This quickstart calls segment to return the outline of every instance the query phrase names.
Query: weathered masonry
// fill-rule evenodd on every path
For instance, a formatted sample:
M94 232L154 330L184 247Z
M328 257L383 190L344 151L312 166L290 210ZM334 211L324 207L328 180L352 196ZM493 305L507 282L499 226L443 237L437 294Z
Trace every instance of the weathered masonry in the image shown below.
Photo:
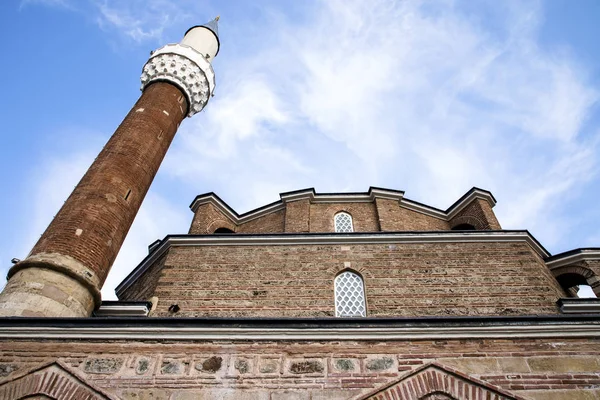
M381 399L456 400L494 399L583 400L600 398L600 301L576 297L581 284L600 294L600 248L585 248L552 255L526 230L503 230L492 209L497 202L490 192L474 187L444 211L406 198L403 191L372 187L366 193L320 193L307 189L280 194L280 200L240 215L213 193L197 196L190 206L194 214L188 234L169 235L149 245L148 254L117 288L118 301L102 301L99 293L116 255L182 119L203 109L213 92L215 82L211 62L220 49L216 21L190 29L180 43L165 46L152 53L142 72L142 95L25 260L14 264L0 299L0 399L112 399L135 400L248 399L270 400Z
M103 303L89 319L26 318L0 320L2 336L0 397L36 393L62 400L70 389L96 398L145 399L245 399L389 399L589 399L599 395L600 373L600 303L595 299L577 299L575 287L585 283L598 292L597 276L600 265L600 249L580 249L552 256L526 231L502 230L493 212L494 196L475 187L444 211L406 199L403 192L373 187L366 193L319 194L310 189L281 194L281 200L241 215L213 193L198 196L191 205L194 214L188 235L169 235L149 246L149 254L116 289L120 301ZM65 393L47 383L53 380L62 382Z

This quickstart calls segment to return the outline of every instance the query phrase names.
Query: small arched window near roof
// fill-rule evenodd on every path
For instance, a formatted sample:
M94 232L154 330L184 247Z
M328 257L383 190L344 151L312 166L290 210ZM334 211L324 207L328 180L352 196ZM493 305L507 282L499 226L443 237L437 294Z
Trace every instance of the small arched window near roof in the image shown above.
M358 274L351 271L344 271L337 276L334 281L335 303L335 313L336 317L366 317L366 304L363 279Z
M558 282L563 288L567 294L572 297L580 297L579 290L583 288L581 296L590 297L589 291L593 294L593 292L591 289L585 276L577 273L565 273L556 277Z
M335 232L353 232L353 224L351 215L345 212L339 212L334 216L334 220Z
M462 223L453 227L452 230L461 231L471 231L476 230L475 226L474 226L471 224L466 223Z
M222 227L220 227L214 231L215 234L230 233L234 233L234 231L228 228Z

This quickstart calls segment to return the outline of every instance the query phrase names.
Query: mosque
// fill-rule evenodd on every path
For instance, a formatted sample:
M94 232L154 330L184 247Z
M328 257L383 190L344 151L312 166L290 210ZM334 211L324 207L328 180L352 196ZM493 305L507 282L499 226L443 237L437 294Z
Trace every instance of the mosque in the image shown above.
M146 256L116 289L119 301L102 301L100 290L181 121L201 111L210 100L216 81L211 62L220 50L217 20L188 29L182 41L154 50L142 71L142 94L24 261L16 259L0 298L0 399L109 399L138 400L245 399L380 399L459 400L492 399L579 400L600 398L600 300L577 298L577 286L587 285L600 295L600 248L581 248L552 256L527 230L504 230L492 210L497 201L489 191L474 187L444 210L411 200L401 190L373 187L359 193L317 193L312 187L279 194L281 199L240 215L215 193L199 194L190 205L193 217L187 234L170 234L150 245Z

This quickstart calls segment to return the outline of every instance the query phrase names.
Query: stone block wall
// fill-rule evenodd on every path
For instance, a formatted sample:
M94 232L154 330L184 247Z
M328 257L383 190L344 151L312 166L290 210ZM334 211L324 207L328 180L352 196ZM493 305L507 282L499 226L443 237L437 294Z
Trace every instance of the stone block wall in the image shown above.
M268 400L285 399L315 400L320 399L354 399L397 380L409 371L432 362L455 369L465 375L496 386L530 400L581 400L594 399L600 397L600 339L564 338L512 339L413 340L377 341L242 341L223 340L205 341L150 341L130 340L67 341L51 340L35 342L0 340L0 389L11 382L11 377L45 362L58 360L83 380L123 400L260 399Z
M160 300L153 316L274 317L321 317L334 316L334 277L347 268L358 272L364 280L368 316L405 316L506 315L558 314L556 303L565 293L539 256L526 243L498 242L489 243L459 242L455 243L415 243L336 245L286 245L220 246L216 245L171 247L161 272L154 294ZM181 310L176 314L169 313L168 307L177 303Z

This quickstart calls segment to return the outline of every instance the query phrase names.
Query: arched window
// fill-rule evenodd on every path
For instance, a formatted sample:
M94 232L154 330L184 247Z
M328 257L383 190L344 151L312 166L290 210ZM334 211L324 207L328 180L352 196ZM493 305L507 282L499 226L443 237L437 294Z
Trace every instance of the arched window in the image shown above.
M463 231L467 231L476 230L475 226L472 225L467 223L463 223L453 227L452 230Z
M364 284L362 278L356 273L349 271L344 271L336 277L334 282L335 300L335 313L336 317L366 317L366 306L364 290Z
M574 297L584 298L589 297L596 297L585 276L577 273L564 273L556 277L559 283L563 288L569 296Z
M352 219L351 215L345 212L341 212L336 214L334 218L335 232L353 232L353 228Z
M215 234L228 233L234 233L234 231L228 228L222 227L220 227L214 231Z

